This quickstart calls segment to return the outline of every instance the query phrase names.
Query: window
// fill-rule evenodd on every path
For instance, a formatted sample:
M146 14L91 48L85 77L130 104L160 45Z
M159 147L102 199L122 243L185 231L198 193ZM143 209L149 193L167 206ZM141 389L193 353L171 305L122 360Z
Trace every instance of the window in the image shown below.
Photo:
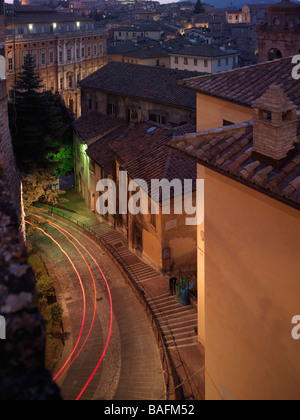
M52 65L54 62L54 52L52 51L50 51L49 56L49 60Z
M68 80L69 88L72 88L73 86L73 77L71 76L69 76Z
M63 61L63 51L59 51L59 60L61 64Z
M68 49L67 52L67 60L70 61L71 61L72 57L72 53L71 49Z
M47 54L43 53L41 55L41 64L44 65L46 64L46 55Z
M9 71L13 71L13 59L14 58L10 57L8 59L8 69Z
M85 56L85 48L83 47L81 51L81 55L83 59Z
M230 65L229 64L229 60L230 59L226 58L226 66Z
M166 117L164 116L159 115L155 114L149 114L149 120L155 122L159 124L165 125L166 123Z
M204 67L207 68L208 68L208 61L206 58L204 61Z
M198 66L198 60L196 59L194 59L194 66Z
M184 65L188 65L188 58L184 58Z
M64 80L62 77L60 80L60 90L63 90L63 86Z
M55 87L55 83L53 79L51 79L50 84L50 88L52 92L54 91Z
M88 50L88 57L92 56L91 55L91 48L89 45Z
M97 55L97 47L95 44L94 49L94 55Z
M80 58L80 50L78 47L76 50L76 59L79 60Z
M103 53L103 45L101 42L99 46L100 54L101 56Z
M178 57L175 57L175 61L174 59L175 64L178 64Z
M221 67L221 59L218 59L218 67Z
M117 106L114 104L112 104L108 103L107 108L107 115L115 115L116 117L117 113Z

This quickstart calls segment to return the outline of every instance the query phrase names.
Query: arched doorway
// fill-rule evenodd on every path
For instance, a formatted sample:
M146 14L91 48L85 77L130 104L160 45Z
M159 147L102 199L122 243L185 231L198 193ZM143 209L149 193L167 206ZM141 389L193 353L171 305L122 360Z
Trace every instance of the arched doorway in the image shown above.
M283 58L283 56L280 50L276 48L272 48L269 52L268 57L269 61L272 61L278 59Z

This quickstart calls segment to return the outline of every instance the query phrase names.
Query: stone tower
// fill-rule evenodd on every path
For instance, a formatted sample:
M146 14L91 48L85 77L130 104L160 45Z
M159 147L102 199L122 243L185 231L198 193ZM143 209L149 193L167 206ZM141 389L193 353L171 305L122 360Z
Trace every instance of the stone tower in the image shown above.
M8 101L6 87L6 71L5 48L5 26L4 19L5 17L4 0L0 0L0 158L3 162L4 174L4 178L7 184L7 188L15 205L19 218L21 215L21 203L20 178L15 163L11 138L9 129L8 114Z
M281 3L269 6L267 10L267 20L264 24L257 25L258 44L259 52L259 62L264 62L276 59L292 56L299 54L300 48L300 4L291 3L290 0L282 0Z
M278 85L274 85L269 88L265 94L252 105L254 111L253 122L253 151L257 159L261 161L267 162L275 167L280 166L295 149L297 142L297 130L298 126L297 111L297 107L289 99L283 90Z

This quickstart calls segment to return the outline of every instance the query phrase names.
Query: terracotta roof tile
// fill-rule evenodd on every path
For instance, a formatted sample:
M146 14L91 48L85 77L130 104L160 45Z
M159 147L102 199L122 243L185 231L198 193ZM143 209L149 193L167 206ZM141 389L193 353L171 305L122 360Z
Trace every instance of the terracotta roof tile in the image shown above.
M250 121L232 126L215 129L200 133L196 133L196 137L187 135L174 138L170 146L171 150L175 150L181 154L189 157L201 164L239 181L244 183L248 186L256 189L263 193L279 200L300 210L300 124L298 131L298 143L294 154L283 167L278 169L270 165L266 165L253 158L253 123Z
M196 96L195 92L188 92L177 84L178 82L188 77L197 76L197 72L175 70L159 67L153 67L117 62L111 62L86 78L79 83L83 88L94 89L121 96L143 99L153 102L196 111Z
M282 59L225 72L213 75L196 77L179 82L179 84L187 88L206 95L213 96L218 98L235 102L247 106L251 106L253 102L261 97L272 84L277 85L281 85L283 89L293 103L299 107L300 105L299 81L292 79L292 70L295 65L292 62L292 57Z

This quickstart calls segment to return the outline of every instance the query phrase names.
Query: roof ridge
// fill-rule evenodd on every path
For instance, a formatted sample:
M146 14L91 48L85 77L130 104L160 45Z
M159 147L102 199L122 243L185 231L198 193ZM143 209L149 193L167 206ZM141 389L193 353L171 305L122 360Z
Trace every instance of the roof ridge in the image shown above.
M198 76L186 79L184 79L178 82L179 85L184 85L186 82L194 80L201 80L201 82L208 80L214 79L220 76L225 75L229 75L245 70L261 67L267 64L276 63L280 61L287 61L288 58L290 59L294 56L289 56L291 57L286 57L271 61L266 61L262 63L253 64L249 66L236 68L237 69L230 70L225 71L214 74L203 76ZM194 90L193 88L186 87L189 89Z
M194 133L186 133L185 135L177 136L173 137L173 141L188 139L197 138L202 135L207 135L214 134L216 135L221 133L225 133L231 131L237 131L243 128L253 127L253 120L251 120L244 122L235 124L228 126L210 129L209 130L201 131Z

